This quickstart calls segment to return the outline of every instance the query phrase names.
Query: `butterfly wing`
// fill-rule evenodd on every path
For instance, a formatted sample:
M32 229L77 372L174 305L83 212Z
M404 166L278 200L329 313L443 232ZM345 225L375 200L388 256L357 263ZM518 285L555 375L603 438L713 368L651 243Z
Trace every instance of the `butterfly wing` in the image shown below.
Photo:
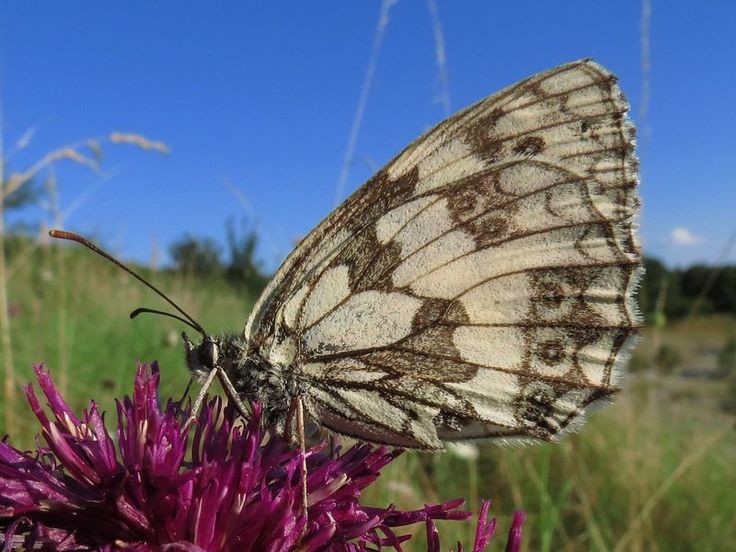
M634 295L640 271L640 253L632 223L639 207L633 125L626 119L627 104L609 71L585 59L532 76L452 116L412 144L316 227L284 262L256 306L245 330L253 351L274 362L293 367L305 384L307 408L320 424L339 433L389 445L429 449L442 448L442 441L481 438L551 440L580 423L588 409L618 392L620 365L639 325Z

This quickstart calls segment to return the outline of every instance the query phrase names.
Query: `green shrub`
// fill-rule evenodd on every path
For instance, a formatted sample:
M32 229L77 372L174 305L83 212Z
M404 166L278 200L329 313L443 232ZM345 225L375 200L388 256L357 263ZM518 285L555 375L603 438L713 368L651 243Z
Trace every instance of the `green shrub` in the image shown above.
M672 374L680 364L682 359L680 354L676 349L664 344L659 347L655 355L654 363L658 370L662 374Z

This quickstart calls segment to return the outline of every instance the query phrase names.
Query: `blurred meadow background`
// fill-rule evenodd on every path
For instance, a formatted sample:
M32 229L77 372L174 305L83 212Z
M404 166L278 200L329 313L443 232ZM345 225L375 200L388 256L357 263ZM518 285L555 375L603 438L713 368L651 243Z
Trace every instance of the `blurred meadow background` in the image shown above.
M366 502L411 508L464 495L475 512L482 498L490 498L502 532L515 509L526 510L525 550L736 550L736 150L734 97L736 4L729 2L456 2L437 0L293 3L186 2L48 3L1 0L0 5L0 403L0 430L18 447L32 447L36 429L21 390L32 378L32 363L45 361L74 407L80 410L93 398L112 415L114 398L130 391L136 361L160 361L164 395L178 397L187 381L177 321L148 315L131 322L127 313L139 306L162 307L161 301L123 272L82 248L48 242L48 227L65 228L90 236L168 293L211 332L241 329L258 293L289 249L338 203L413 139L452 112L537 71L589 56L618 74L639 130L643 210L640 221L647 270L639 296L647 327L630 363L624 391L614 405L593 415L583 429L560 444L511 449L489 445L460 447L441 455L404 454L369 492ZM472 541L472 524L447 524L440 528L444 546Z

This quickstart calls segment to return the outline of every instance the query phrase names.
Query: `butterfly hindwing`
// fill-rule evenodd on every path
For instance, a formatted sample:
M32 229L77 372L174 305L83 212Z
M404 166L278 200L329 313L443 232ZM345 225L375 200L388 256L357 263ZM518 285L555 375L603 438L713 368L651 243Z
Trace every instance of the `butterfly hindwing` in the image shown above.
M512 86L445 120L410 146L342 204L295 248L259 301L246 328L246 337L264 358L292 367L305 384L305 404L318 422L336 432L396 446L438 449L444 440L482 438L551 440L579 422L588 407L618 391L618 367L639 323L633 296L639 273L640 255L632 222L638 208L634 129L625 117L627 106L611 74L591 61L579 61L542 73Z

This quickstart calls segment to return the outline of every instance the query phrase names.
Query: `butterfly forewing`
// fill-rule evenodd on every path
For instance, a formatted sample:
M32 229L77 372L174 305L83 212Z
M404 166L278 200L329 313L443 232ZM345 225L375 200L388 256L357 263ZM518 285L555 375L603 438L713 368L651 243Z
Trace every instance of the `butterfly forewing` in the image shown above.
M637 331L638 317L633 297L640 270L640 254L632 222L638 210L637 177L633 127L626 118L627 105L610 72L585 59L534 76L489 97L442 122L410 146L343 203L301 242L277 273L256 306L245 330L252 350L272 362L291 367L304 384L304 403L317 422L339 433L397 446L438 450L444 440L483 438L552 440L581 421L587 408L617 392L621 360Z

